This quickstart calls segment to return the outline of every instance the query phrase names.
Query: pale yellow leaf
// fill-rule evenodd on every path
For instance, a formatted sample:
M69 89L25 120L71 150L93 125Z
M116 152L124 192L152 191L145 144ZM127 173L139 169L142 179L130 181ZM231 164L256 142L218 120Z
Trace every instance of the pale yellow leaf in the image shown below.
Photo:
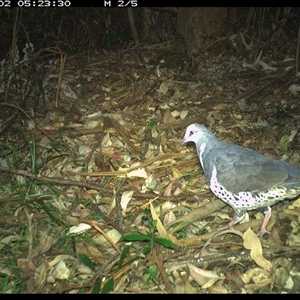
M69 268L68 268L63 260L61 260L55 265L51 273L54 278L59 279L69 279L70 274L71 272Z
M162 82L158 90L157 90L158 92L163 94L163 95L167 94L169 88L166 82Z
M300 198L298 198L298 199L292 202L293 209L294 208L299 208L300 206Z
M172 116L176 118L176 117L180 116L180 112L176 110L175 110L171 112Z
M267 279L270 279L271 275L270 272L269 272L258 267L250 269L249 269L241 275L241 278L245 284L248 284L252 282L257 283L258 283Z
M132 198L134 191L132 190L127 190L122 193L120 204L121 204L121 207L124 213L125 213L128 204Z
M288 90L292 95L297 96L298 92L300 92L300 86L296 84L294 84L290 86Z
M166 238L167 236L167 232L165 228L159 218L151 202L150 205L150 209L153 220L156 220L157 221L156 226L158 232L160 237Z
M97 128L95 127L99 126L99 122L94 120L88 120L83 126L83 128L91 129L93 128Z
M92 239L93 242L97 245L99 245L103 247L109 247L110 245L110 244L107 240L105 236L101 235L97 236L94 236ZM116 229L112 228L112 229L106 232L106 235L110 238L113 243L117 243L121 238L122 236ZM90 253L90 250L89 251Z
M127 176L128 178L137 177L146 178L148 177L147 173L144 168L142 168L140 169L134 170L128 173L127 172Z
M153 138L157 138L159 134L155 127L154 126L151 130L151 135Z
M55 266L55 265L59 263L59 261L64 260L74 260L78 259L73 256L66 254L62 254L57 256L54 259L49 262L48 263L49 268L51 268Z
M69 234L79 234L84 232L92 227L91 225L85 223L81 223L76 226L72 226L69 230Z
M164 218L163 222L164 226L166 226L170 223L174 222L176 219L175 214L171 211L167 213Z
M178 179L182 177L182 173L176 168L173 167L172 169L173 177L174 179Z
M185 110L180 113L180 118L183 119L188 115L189 111L187 110Z
M91 274L93 273L92 269L87 266L83 264L80 264L77 268L77 272L81 274Z
M244 240L243 245L246 249L250 250L250 255L253 260L261 267L266 270L269 271L271 270L272 266L271 262L264 258L263 254L262 253L262 248L261 243L259 237L250 229L252 228L248 228L246 232L244 233L243 238Z
M112 143L109 133L106 133L103 137L101 141L101 146L104 147L108 147L112 145Z

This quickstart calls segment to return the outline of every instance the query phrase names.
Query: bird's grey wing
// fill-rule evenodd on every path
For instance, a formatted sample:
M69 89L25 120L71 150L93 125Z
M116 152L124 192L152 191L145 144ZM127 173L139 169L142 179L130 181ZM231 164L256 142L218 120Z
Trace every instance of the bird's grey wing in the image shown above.
M257 191L269 189L278 186L283 186L284 184L289 178L288 170L276 160L264 156L259 153L252 150L240 147L232 147L232 145L228 145L229 147L222 149L222 152L216 153L213 158L216 169L218 182L226 188L227 190L235 193L243 191Z

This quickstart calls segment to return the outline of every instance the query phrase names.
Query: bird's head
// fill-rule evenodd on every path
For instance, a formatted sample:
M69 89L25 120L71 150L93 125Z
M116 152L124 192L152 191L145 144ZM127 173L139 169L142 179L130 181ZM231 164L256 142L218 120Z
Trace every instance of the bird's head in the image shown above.
M192 142L197 143L203 140L204 142L207 137L213 136L211 132L204 126L199 124L192 124L187 127L183 140L182 139L182 144L184 144L188 142Z

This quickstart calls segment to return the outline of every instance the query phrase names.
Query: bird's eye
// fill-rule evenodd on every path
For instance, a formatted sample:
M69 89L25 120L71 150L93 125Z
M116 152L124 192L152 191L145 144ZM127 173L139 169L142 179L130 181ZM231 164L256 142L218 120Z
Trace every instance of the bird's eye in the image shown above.
M194 133L194 131L190 131L189 137L190 135L191 137Z

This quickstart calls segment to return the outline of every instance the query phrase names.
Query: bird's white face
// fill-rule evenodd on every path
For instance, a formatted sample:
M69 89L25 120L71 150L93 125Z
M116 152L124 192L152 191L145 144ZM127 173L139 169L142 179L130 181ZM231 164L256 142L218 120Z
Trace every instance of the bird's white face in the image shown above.
M182 143L184 143L182 144L189 142L196 142L201 136L201 128L199 128L199 124L197 127L197 124L192 124L187 127Z

